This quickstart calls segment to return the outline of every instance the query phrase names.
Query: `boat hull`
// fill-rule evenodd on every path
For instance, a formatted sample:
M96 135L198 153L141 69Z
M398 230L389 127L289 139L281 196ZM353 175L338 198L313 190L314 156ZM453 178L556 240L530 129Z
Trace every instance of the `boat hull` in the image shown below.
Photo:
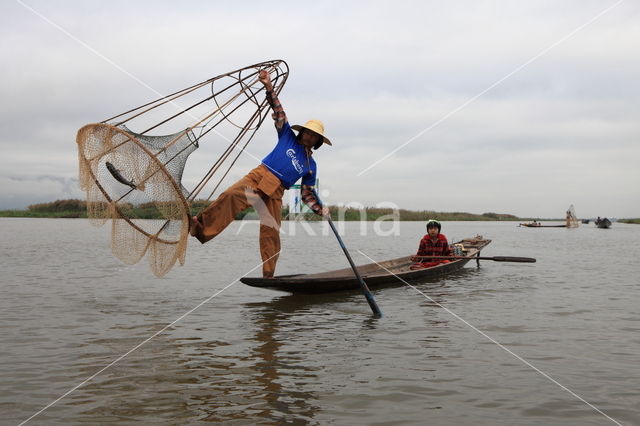
M473 258L480 255L480 251L492 241L479 238L459 241L466 248L465 259L456 260L428 268L413 270L409 269L414 263L411 259L411 255L375 263L358 266L357 269L369 288L376 288L401 284L405 282L413 282L446 275L463 268ZM359 289L360 285L351 268L343 269L314 274L301 274L278 276L271 278L243 277L240 281L250 286L270 289L292 293L327 293Z

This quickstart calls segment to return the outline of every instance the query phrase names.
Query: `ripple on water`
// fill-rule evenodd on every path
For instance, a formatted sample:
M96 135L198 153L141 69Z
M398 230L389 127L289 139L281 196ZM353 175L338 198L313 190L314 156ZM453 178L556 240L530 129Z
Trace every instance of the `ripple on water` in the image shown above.
M538 263L530 265L489 262L471 265L447 278L415 284L416 289L402 285L374 292L385 317L374 320L361 293L308 296L293 296L252 288L236 283L170 327L166 326L246 273L258 262L255 226L235 235L234 225L211 244L190 246L186 265L157 280L145 265L123 266L110 253L106 229L89 227L86 221L0 221L2 265L5 274L0 301L0 378L0 409L7 421L17 424L161 330L157 335L36 418L44 424L120 423L169 424L223 423L228 424L425 424L457 424L526 425L549 424L587 425L608 423L608 419L471 328L470 324L622 423L638 424L639 364L637 268L630 258L638 259L640 227L618 225L605 235L589 228L533 234L510 223L445 223L450 239L481 233L493 240L485 254L537 257ZM346 267L344 257L337 255L335 239L319 235L283 235L283 255L278 269L282 274ZM344 239L354 254L360 250L375 258L393 258L414 250L424 224L404 223L399 236L358 235L358 225L347 224ZM627 246L629 259L597 250L598 246Z

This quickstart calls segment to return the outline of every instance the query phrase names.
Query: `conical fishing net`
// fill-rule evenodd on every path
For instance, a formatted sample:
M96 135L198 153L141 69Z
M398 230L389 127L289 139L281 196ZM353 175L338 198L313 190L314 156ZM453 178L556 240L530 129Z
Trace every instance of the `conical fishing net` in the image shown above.
M126 264L135 264L146 255L155 276L164 276L177 261L184 264L189 231L190 201L203 190L217 171L222 174L209 198L217 188L262 123L267 105L264 94L258 99L262 86L256 82L259 69L267 69L271 74L275 90L279 93L286 80L289 70L283 61L269 61L218 76L99 123L85 125L77 133L80 187L86 192L88 217L93 225L100 226L111 220L111 248L114 255ZM224 122L234 129L235 135L232 139L224 137L229 144L195 188L189 192L182 184L182 178L188 156L197 149L204 136ZM173 127L180 130L162 135L151 135L150 132ZM139 133L132 131L125 123L148 129Z
M183 265L188 231L189 206L185 197L188 193L180 183L187 156L198 147L191 133L184 131L174 135L150 137L133 133L125 127L118 128L107 124L90 124L79 130L77 138L81 168L80 185L87 194L88 215L94 223L101 225L108 219L112 219L112 250L115 256L127 264L136 264L149 249L162 252L162 260L155 255L149 257L152 270L158 277L167 273L178 259ZM165 150L171 140L171 145Z
M574 207L572 204L567 211L566 214L566 227L569 228L574 228L579 227L579 221L577 218Z

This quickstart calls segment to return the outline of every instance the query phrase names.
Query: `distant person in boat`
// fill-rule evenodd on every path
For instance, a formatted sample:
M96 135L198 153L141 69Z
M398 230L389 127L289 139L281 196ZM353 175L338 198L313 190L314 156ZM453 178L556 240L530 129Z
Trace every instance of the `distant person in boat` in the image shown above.
M453 253L451 248L445 235L441 233L441 224L438 220L431 219L426 223L427 230L427 234L421 239L416 256L452 256ZM451 260L443 259L422 259L417 257L413 257L412 260L416 262L411 267L411 269L417 269L435 266L441 263L447 263Z
M250 206L254 207L260 218L260 251L263 262L263 278L273 277L281 246L279 233L281 218L282 197L284 190L289 188L301 179L301 198L315 214L328 217L329 211L313 196L313 188L316 182L317 169L312 150L316 150L325 144L332 145L324 135L324 124L317 120L307 121L305 125L289 125L285 112L274 90L269 74L266 70L260 70L258 78L266 90L266 98L273 111L272 116L275 122L278 138L275 148L262 160L261 164L252 170L244 177L226 190L201 213L191 218L190 234L198 239L203 244L220 234L234 219L237 214Z

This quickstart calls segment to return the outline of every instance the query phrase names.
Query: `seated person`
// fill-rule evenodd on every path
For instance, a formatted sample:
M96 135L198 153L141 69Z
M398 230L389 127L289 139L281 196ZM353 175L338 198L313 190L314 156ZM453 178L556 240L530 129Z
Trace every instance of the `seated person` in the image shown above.
M416 256L453 256L453 251L449 245L446 236L440 233L441 229L441 225L439 221L431 219L427 223L427 233L420 242L419 248ZM417 269L435 266L441 263L447 263L451 260L441 259L423 259L413 256L412 260L416 262L411 267L411 269Z

